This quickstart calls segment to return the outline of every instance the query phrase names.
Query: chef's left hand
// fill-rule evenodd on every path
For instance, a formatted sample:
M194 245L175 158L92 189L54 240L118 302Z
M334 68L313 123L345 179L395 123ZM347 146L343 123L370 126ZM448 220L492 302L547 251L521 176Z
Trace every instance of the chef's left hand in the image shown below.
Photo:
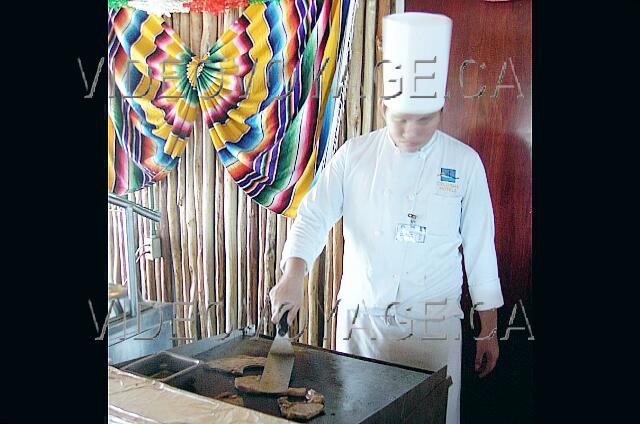
M479 377L482 378L489 374L495 368L499 354L499 347L497 335L485 340L476 340L476 346L475 369L479 374ZM483 364L483 358L487 359Z

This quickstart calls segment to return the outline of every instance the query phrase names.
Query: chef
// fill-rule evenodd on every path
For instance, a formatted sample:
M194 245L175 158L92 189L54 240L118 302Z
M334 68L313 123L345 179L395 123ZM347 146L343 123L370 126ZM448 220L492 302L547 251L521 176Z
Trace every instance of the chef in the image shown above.
M479 156L471 147L438 130L444 104L452 26L451 19L443 15L410 12L390 15L383 18L384 93L377 103L387 126L367 134L349 139L336 153L301 204L284 246L280 266L284 274L270 292L274 324L287 311L290 324L303 301L304 277L324 247L328 232L342 216L344 232L343 274L338 299L336 346L338 351L436 371L445 365L453 383L448 392L447 423L459 423L461 352L461 319L465 316L460 307L463 277L461 246L472 302L481 320L481 330L476 339L475 369L482 378L494 369L498 356L496 308L503 305L494 244L494 219L485 170Z

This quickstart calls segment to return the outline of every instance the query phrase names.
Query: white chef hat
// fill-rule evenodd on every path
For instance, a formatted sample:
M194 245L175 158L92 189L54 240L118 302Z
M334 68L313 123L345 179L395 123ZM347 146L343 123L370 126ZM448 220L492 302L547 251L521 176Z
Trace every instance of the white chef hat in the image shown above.
M386 106L397 112L416 114L428 114L438 111L444 106L452 28L452 20L446 15L415 12L390 14L383 18L382 25L383 81L383 100Z

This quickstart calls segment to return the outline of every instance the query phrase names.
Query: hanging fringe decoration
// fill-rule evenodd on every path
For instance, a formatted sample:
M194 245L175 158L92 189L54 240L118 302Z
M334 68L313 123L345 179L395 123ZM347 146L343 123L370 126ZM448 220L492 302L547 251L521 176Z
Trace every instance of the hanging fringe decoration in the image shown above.
M240 7L245 7L249 4L248 0L194 0L192 1L184 2L184 5L189 8L190 12L210 12L214 14L218 14L227 10L231 8Z
M108 8L112 9L110 8L118 9L122 7L126 7L128 4L128 0L108 0Z
M191 1L171 0L108 0L108 8L117 10L123 7L129 7L145 11L151 15L162 16L170 16L171 13L177 12L181 13L198 12L210 12L214 14L218 14L230 9L238 7L246 7L251 4L272 2L277 4L281 0L195 0Z
M176 12L183 13L187 13L190 11L188 7L185 7L183 1L175 0L134 0L132 1L128 1L128 6L137 9L145 11L149 14L159 16L165 16L170 17L172 13Z

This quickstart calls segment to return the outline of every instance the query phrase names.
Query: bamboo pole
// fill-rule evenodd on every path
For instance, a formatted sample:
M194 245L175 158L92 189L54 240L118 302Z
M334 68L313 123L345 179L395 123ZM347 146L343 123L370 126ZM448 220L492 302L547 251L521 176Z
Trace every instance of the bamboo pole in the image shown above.
M168 196L168 183L169 177L159 183L159 187L158 208L161 214L160 229L162 260L161 259L162 268L162 301L167 302L174 301L173 288L173 265L171 244L170 240L168 210L167 200Z
M217 320L218 325L217 332L221 333L225 331L225 313L226 305L222 303L225 299L225 281L226 277L225 262L225 233L227 230L224 225L224 174L225 172L219 157L216 155L215 161L216 165L215 172L215 209L216 225L215 234L216 238L215 242L216 248L216 300L221 303L216 308Z
M185 176L186 186L185 201L187 244L187 260L190 278L187 289L188 295L188 324L190 337L197 338L196 317L196 308L198 286L197 253L197 237L195 199L193 157L197 136L194 132L187 144L184 158L186 175Z
M248 289L247 295L248 315L248 325L255 325L257 329L258 311L258 304L260 300L258 296L258 282L259 244L259 235L258 231L259 221L259 213L257 203L253 202L251 198L247 196L247 203L248 225L247 231L248 257L247 275Z
M365 33L364 44L363 67L363 89L364 95L362 107L362 134L368 133L372 130L373 122L373 106L375 102L373 89L375 52L376 12L377 0L367 0L365 10Z
M139 276L140 291L141 295L140 300L148 300L147 280L146 275L146 270L144 262L140 259L141 257L143 234L143 218L137 214L133 214L134 220L134 232L133 230L134 238L133 242L134 250L136 253L135 261L136 271ZM129 200L130 200L138 204L142 204L140 189L139 190L129 195Z
M154 267L155 281L156 296L155 301L162 301L163 297L162 268L162 259L161 257L152 261ZM152 205L154 210L159 210L159 206L158 202L160 190L159 183L157 183L152 186L153 201ZM158 225L153 221L149 220L150 230L153 230L151 234L155 234L158 235L159 233Z
M273 211L266 210L265 248L264 255L264 284L265 296L268 296L271 289L275 284L275 256L276 244L277 216ZM270 305L267 317L276 312L273 308L273 305Z
M282 253L284 245L286 241L287 231L287 217L278 214L277 219L277 228L276 230L277 234L276 249L275 272L275 277L276 283L279 281L282 275L282 271L280 265L282 257Z
M178 205L180 228L181 237L180 238L180 261L182 269L182 283L181 288L183 305L181 306L183 319L189 319L187 303L189 302L191 275L188 260L189 249L188 246L187 220L186 201L186 155L183 155L178 164ZM181 322L185 331L185 337L190 338L192 337L187 321Z
M137 240L140 238L138 233L140 226L139 228L138 222L140 218L137 214L133 214L133 226L134 244L134 251L137 251L138 246ZM141 276L139 281L141 285L140 290L140 294L139 298L144 299L145 292L142 289L144 285L143 275L140 272L139 268L140 264L137 258L134 263L137 269L136 272ZM127 193L127 199L133 202L137 202L137 196L140 194L137 192ZM126 213L127 212L123 213L124 225L124 236L126 240ZM128 264L126 257L123 257L124 262ZM127 251L125 247L125 254L126 256ZM126 241L125 242L125 246L126 246Z
M267 305L267 299L268 293L265 293L265 264L264 260L266 225L266 209L259 205L259 225L258 229L259 235L258 275L258 316L262 317L264 313L263 310ZM262 323L262 328L258 330L263 334L267 334L268 324L270 317L269 315L265 315L265 319Z
M139 244L141 247L140 259L141 267L145 269L147 292L147 300L151 301L156 300L155 273L154 261L147 259L147 255L143 254L143 250L144 240L151 237L151 230L150 226L154 222L143 217L141 217L142 234L143 238ZM141 201L143 206L150 207L149 198L149 191L152 187L147 187L147 188L140 190L141 194Z
M225 31L224 21L224 17L223 13L218 15L219 19L217 21L217 26L218 38L219 38L223 35Z
M202 164L203 168L202 199L202 215L203 243L202 247L203 263L203 277L205 309L216 301L215 278L215 157L216 153L205 123L201 122L203 134L203 144L202 149L203 159ZM217 37L217 17L208 12L203 12L203 31L200 50L201 54L210 48ZM206 333L208 337L217 334L217 317L215 313L216 309L214 305L205 318L207 323Z
M362 128L362 79L363 48L364 36L364 17L365 5L363 1L360 1L357 7L354 24L355 26L352 41L352 52L349 64L349 75L346 104L347 137L350 138L361 134Z
M182 288L184 277L182 269L182 261L181 248L182 244L181 237L180 220L178 203L182 201L178 196L178 189L179 179L178 172L179 164L167 177L167 201L166 199L167 213L168 231L170 236L169 241L171 248L171 261L172 265L174 282L173 289L173 301L178 302L183 302L184 300ZM179 340L185 337L184 327L182 322L176 321L174 331ZM174 307L176 318L180 319L184 318L183 308L179 306Z
M149 292L150 300L155 301L157 300L158 293L157 291L156 260L152 258L151 254L149 254L147 259L144 255L141 260L144 260L147 267L147 274L149 282L148 288ZM143 222L146 224L145 227L146 233L145 237L151 238L152 230L152 226L154 225L154 221L144 218ZM149 209L151 205L150 200L151 193L153 192L153 186L150 186L147 191L147 202Z
M318 282L320 270L321 254L314 262L311 270L309 274L308 283L308 344L317 346L318 326L317 300L318 296Z
M200 324L198 330L200 337L206 334L206 321L204 315L205 310L204 303L204 290L202 272L202 190L202 146L204 133L202 123L202 115L197 112L193 130L193 135L192 140L193 144L191 167L192 165L193 190L195 219L194 224L195 250L194 263L195 275L193 292L194 296L193 300L198 306L193 310L198 312ZM202 39L203 19L201 12L193 12L189 14L190 20L190 49L196 55L200 56L201 43Z
M215 207L215 151L210 137L206 135L203 145L203 236L203 272L205 303L206 308L216 301L215 290ZM217 332L217 317L214 311L218 308L213 307L211 312L207 313L206 319L207 325L206 336L214 336ZM205 19L205 27L207 24Z
M180 35L180 16L183 14L179 13L175 13L173 14L172 15L172 27L174 30L176 34Z
M244 328L247 324L247 310L246 306L247 292L247 261L248 257L247 252L247 197L243 190L238 190L238 210L237 214L238 218L237 230L238 238L238 247L237 251L238 261L238 283L239 287L238 292L238 324L239 328Z
M392 0L378 0L378 6L375 39L375 56L374 65L380 64L383 58L382 51L382 19L391 13ZM375 87L374 91L375 95L373 102L374 129L382 128L385 124L378 108L378 104L377 100L383 95L383 84L382 65L378 66L375 66L373 78L374 76Z
M195 185L194 166L193 168L195 145L197 144L198 132L193 132L188 141L181 161L185 164L184 168L185 172L185 215L187 246L187 251L182 253L187 256L186 263L188 267L190 277L185 288L185 297L189 303L187 307L187 316L189 320L187 322L189 338L197 338L196 317L196 304L198 283L197 276L198 272L197 267L197 237L195 199ZM192 33L191 28L191 14L183 14L181 17L182 40L189 40Z
M301 343L309 344L309 292L310 272L305 275L304 284L304 295L302 304L300 308L300 317L299 326L302 328L304 325L304 330L301 336Z
M238 294L238 282L237 251L237 232L236 234L238 211L237 205L238 199L237 186L227 171L224 171L224 214L225 236L224 240L225 244L225 262L226 274L225 289L226 287L225 298L226 311L225 320L225 332L237 328L237 322L238 304L237 300Z
M140 281L145 286L146 292L146 296L144 299L148 301L152 299L151 286L152 280L149 271L148 263L143 253L144 249L144 240L147 236L147 223L145 218L141 216L138 216L139 234L136 248L140 249L138 253L138 260L140 271L144 273L145 278ZM139 190L139 204L146 207L144 199L144 195L146 191L146 188Z
M322 347L326 348L330 348L331 340L331 326L329 320L331 310L332 294L332 289L334 284L333 261L333 247L334 243L333 236L333 228L329 233L326 245L324 284L323 287L324 292L323 295L323 340Z
M207 329L206 304L205 294L203 245L204 241L203 236L203 195L202 191L203 185L203 144L208 142L208 137L202 125L202 119L200 114L198 114L194 131L199 131L198 144L194 146L195 168L195 173L194 171L196 196L195 202L196 208L196 253L198 304L198 309L200 324L200 337L207 337Z

